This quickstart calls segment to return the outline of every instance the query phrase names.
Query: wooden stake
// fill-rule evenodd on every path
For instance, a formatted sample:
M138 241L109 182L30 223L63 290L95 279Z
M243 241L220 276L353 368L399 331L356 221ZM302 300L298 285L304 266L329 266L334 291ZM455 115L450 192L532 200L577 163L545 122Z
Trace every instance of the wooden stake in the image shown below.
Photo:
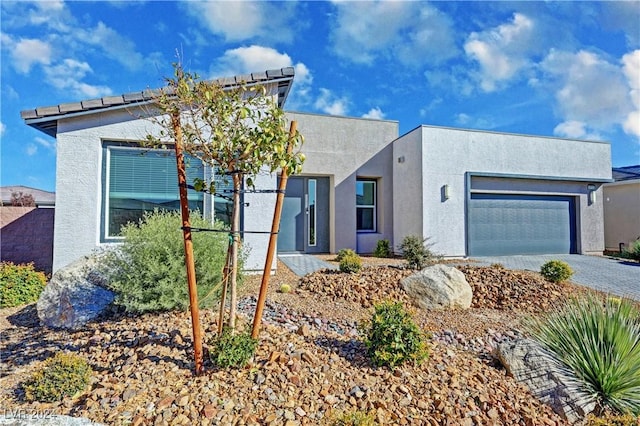
M223 284L221 292L220 300L220 304L218 324L217 330L218 332L218 336L222 335L224 324L224 319L226 299L229 278L230 270L231 244L228 245L226 258L225 263L223 270Z
M279 230L283 201L288 178L287 169L282 169L276 202L269 241L268 249L256 309L254 316L251 338L257 339L258 337L262 317L269 283L271 268L276 249L277 237ZM290 126L289 137L289 142L287 147L287 151L290 155L293 150L293 141L296 133L297 125L297 121L292 121Z
M202 374L204 367L201 329L199 315L198 299L192 237L189 218L189 211L187 191L187 183L184 159L182 148L182 131L180 121L179 112L172 115L172 124L175 136L175 149L178 178L180 201L185 254L185 263L187 276L193 334L195 370L196 375Z

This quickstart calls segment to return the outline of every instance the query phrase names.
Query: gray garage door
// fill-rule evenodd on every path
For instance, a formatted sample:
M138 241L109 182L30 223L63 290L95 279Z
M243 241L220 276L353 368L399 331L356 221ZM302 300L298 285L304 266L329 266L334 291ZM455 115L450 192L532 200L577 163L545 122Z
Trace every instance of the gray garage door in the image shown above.
M575 209L573 197L482 194L472 194L469 205L468 240L468 255L479 256L488 256L522 254L556 254L576 252L575 223Z

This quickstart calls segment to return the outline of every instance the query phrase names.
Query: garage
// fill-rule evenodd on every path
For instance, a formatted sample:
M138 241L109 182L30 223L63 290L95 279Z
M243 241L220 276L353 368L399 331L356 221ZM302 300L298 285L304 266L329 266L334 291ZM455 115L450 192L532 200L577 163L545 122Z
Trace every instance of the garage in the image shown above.
M469 202L468 229L468 255L473 256L492 256L526 254L563 254L576 253L576 220L574 197L510 194L472 193Z

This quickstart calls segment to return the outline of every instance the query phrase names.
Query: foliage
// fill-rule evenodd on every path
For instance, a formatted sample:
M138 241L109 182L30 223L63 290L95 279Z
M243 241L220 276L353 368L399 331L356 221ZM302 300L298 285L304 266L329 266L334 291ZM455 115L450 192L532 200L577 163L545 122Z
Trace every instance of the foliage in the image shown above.
M348 255L357 255L357 253L353 250L349 248L344 248L339 250L334 261L341 262L344 257Z
M557 260L551 260L542 265L540 272L543 277L549 281L556 283L562 282L568 279L573 275L573 271L567 263L563 261Z
M2 262L0 265L0 308L19 306L20 305L37 301L48 280L42 271L35 271L33 263L16 265L11 262Z
M504 265L501 263L494 263L490 265L491 268L498 269L505 269Z
M589 415L586 420L586 426L636 426L640 425L640 417L627 414L625 415L618 415L609 414L599 417Z
M243 367L254 354L258 344L258 340L251 337L250 333L234 333L230 328L225 327L221 335L214 338L208 343L211 345L210 352L210 357L215 365L222 368L235 367Z
M355 253L350 253L345 255L344 255L340 261L339 266L340 271L346 273L359 273L362 267L362 263L361 259L359 255Z
M366 413L362 411L352 411L348 412L343 412L333 415L328 424L331 426L375 426L377 423L375 419L375 412L370 412Z
M122 230L122 234L125 238L121 247L107 256L105 269L109 277L110 286L117 294L115 303L132 312L147 312L186 309L189 305L188 287L185 269L184 242L182 237L180 211L157 211L145 213L139 223L128 223ZM193 242L199 303L205 302L204 297L210 294L215 295L215 291L221 280L229 241L227 233L201 232L193 234ZM212 228L215 225L195 213L191 217L191 227ZM215 224L216 228L221 228L222 224Z
M280 285L279 291L282 293L290 293L291 291L291 286L288 284L284 283Z
M428 352L426 346L426 335L415 323L410 314L406 311L401 303L384 302L376 306L370 322L361 325L363 340L367 348L367 352L375 366L383 366L394 367L408 361L419 363L428 357Z
M633 242L628 249L626 249L621 253L622 257L630 259L639 260L640 262L640 239Z
M36 203L34 198L32 194L26 194L21 191L17 192L12 192L11 194L10 205L18 207L36 207Z
M46 360L44 366L33 374L33 376L22 384L26 400L31 401L50 402L59 401L66 397L72 397L85 389L89 383L92 371L90 366L82 357L68 353L58 352L52 357Z
M594 296L587 296L580 298L570 299L565 307L528 321L528 328L535 337L572 371L582 387L596 402L599 408L597 412L610 411L640 415L640 339L640 313L634 302L628 299L608 298L603 302Z
M385 239L382 239L377 241L377 245L375 250L374 252L374 256L380 258L386 258L391 257L392 254L389 240Z
M413 235L409 235L404 238L400 246L400 249L410 268L415 269L422 269L429 265L437 262L440 257L429 249L433 244L427 242L430 238L422 238L421 236Z

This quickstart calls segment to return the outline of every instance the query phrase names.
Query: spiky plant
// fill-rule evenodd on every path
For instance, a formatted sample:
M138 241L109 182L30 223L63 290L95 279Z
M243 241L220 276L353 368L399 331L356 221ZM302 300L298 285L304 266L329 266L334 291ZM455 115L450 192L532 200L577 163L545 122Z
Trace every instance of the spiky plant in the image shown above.
M625 298L609 298L603 302L594 296L570 299L564 307L537 318L530 319L527 324L533 336L573 372L581 387L596 404L596 413L608 410L640 416L640 312L633 301Z

